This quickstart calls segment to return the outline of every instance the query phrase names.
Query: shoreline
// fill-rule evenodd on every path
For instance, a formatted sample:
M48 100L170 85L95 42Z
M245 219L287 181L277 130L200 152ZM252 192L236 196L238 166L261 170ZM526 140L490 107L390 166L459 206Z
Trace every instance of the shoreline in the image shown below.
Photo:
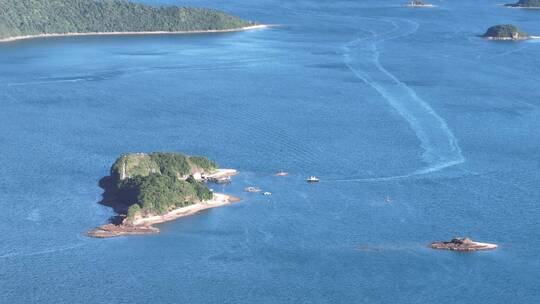
M211 200L175 209L167 213L160 215L137 219L131 225L125 224L115 225L110 223L94 228L86 233L87 236L97 238L109 238L121 236L132 235L157 234L161 231L153 225L172 221L184 217L190 216L205 210L211 209L228 205L241 201L240 198L230 195L218 193L214 193L214 198Z
M540 36L531 36L515 39L517 38L505 37L480 37L483 38L483 39L491 41L523 41L540 39Z
M223 33L228 33L246 31L269 28L272 25L259 24L261 25L255 25L238 28L227 29L219 30L206 30L184 31L155 31L127 32L102 32L74 33L58 33L46 34L28 35L5 38L0 39L0 43L20 41L21 40L28 40L42 38L67 37L84 36L112 36L119 35L117 36L125 35L123 36L146 35L168 35L200 34Z
M539 10L540 8L540 7L530 7L522 6L511 4L500 4L500 6L502 6L506 8L519 9L535 10Z
M195 204L188 206L175 209L165 214L148 217L139 219L134 221L133 226L149 226L175 220L179 218L186 217L197 213L205 210L223 206L232 204L241 200L240 198L225 194L218 193L214 193L214 198L211 200Z

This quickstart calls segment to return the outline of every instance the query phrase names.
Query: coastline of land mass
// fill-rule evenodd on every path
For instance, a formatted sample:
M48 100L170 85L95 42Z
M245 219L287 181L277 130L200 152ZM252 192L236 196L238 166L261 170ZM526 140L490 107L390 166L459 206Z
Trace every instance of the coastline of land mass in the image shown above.
M95 228L87 232L87 236L98 238L108 238L129 235L157 234L161 231L153 225L175 220L184 217L190 216L205 210L225 206L241 201L241 199L237 197L225 194L218 193L214 193L214 197L210 200L198 203L188 206L175 209L165 214L148 217L143 217L136 219L131 223L114 224L112 223L106 224Z
M100 204L113 208L118 215L114 217L106 224L97 227L87 232L87 236L99 238L106 238L127 235L158 234L160 230L152 225L170 221L195 214L201 211L240 202L240 198L220 193L215 193L207 187L206 182L230 182L231 177L238 174L238 170L230 169L219 169L215 163L203 157L189 156L179 153L156 153L131 153L120 156L111 167L110 175L103 178L100 182L100 187L104 189L103 198Z
M120 32L92 32L84 33L86 32L76 33L50 33L33 35L15 36L16 37L1 38L0 43L20 41L21 40L26 40L44 38L64 37L85 36L116 36L155 35L175 35L198 34L225 33L229 33L247 31L267 28L272 26L271 25L257 24L259 25L254 25L237 28L216 30L204 30L182 31L142 31L138 32L134 31Z
M206 8L181 7L172 5L152 5L123 0L2 0L2 9L0 9L0 41L4 42L44 37L99 35L131 35L221 33L259 29L267 26L224 12Z

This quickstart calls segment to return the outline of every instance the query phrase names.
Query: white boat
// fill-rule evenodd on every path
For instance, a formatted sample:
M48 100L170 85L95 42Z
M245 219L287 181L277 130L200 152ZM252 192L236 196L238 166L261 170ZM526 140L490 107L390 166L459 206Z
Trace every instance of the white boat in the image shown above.
M315 176L310 176L307 180L308 183L316 183L320 181L319 178L318 178Z
M245 188L245 191L248 192L252 193L261 192L261 189L258 187L249 187Z
M411 1L405 6L412 7L434 7L434 5L425 3L425 2L416 0L418 1Z
M270 192L264 192L263 195L266 196L270 196L273 194Z
M275 175L277 176L282 176L280 177L284 176L288 176L289 174L289 173L282 170Z

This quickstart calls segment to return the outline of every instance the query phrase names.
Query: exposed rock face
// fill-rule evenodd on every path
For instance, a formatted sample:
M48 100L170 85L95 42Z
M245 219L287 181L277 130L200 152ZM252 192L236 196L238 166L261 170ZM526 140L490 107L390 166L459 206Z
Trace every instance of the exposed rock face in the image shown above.
M127 235L134 235L155 234L159 234L159 229L151 226L139 226L125 225L123 224L119 225L111 224L107 224L98 227L94 229L87 232L87 236L98 238L107 238L120 236Z
M484 243L476 242L468 238L455 238L450 241L445 241L435 242L430 245L431 248L436 249L458 251L469 251L488 250L492 250L497 248L498 246L495 244Z

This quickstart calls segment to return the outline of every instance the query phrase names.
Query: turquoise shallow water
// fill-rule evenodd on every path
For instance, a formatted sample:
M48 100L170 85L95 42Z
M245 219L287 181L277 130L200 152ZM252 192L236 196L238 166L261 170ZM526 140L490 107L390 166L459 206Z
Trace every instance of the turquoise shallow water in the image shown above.
M219 8L262 23L282 24L277 28L242 33L211 35L123 37L80 37L25 41L0 45L0 166L3 172L0 178L0 295L4 303L533 303L540 301L539 149L540 105L538 98L539 42L491 43L475 37L492 24L515 23L528 32L540 35L539 12L500 8L491 1L433 1L441 7L427 11L401 8L401 1L183 1L181 5ZM113 211L97 204L102 193L96 184L119 154L134 151L177 151L208 156L226 167L235 167L243 173L229 186L213 188L243 197L244 202L162 225L158 236L97 240L84 237L84 232L104 222ZM501 245L498 251L461 254L428 250L426 243L462 234ZM256 185L275 194L271 197L242 193L243 187ZM303 180L312 173L322 177L319 185L307 185ZM292 172L286 179L271 175L282 168Z

